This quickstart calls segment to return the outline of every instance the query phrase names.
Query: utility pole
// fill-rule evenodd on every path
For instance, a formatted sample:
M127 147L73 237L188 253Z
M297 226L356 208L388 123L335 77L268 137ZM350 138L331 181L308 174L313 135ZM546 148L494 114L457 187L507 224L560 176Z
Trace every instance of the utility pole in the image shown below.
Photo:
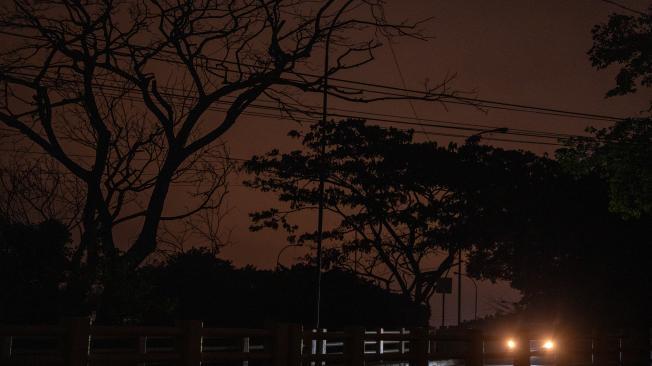
M478 306L478 286L476 282L472 277L467 274L462 274L471 281L474 286L475 297L474 298L474 320L477 320ZM456 272L457 275L461 272Z
M319 181L318 192L319 196L318 211L317 238L317 269L315 319L315 328L318 330L320 326L321 310L321 290L323 257L322 252L324 204L325 166L324 161L325 147L322 135L320 137L320 151L319 158L320 162L319 167ZM325 41L323 78L322 111L322 122L326 124L328 107L329 62L330 42L334 27L329 28ZM332 24L335 24L348 7L352 4L353 0L348 0L346 4L341 7L333 19Z
M324 146L323 136L320 136L319 167L319 181L318 192L319 200L318 204L317 243L317 275L316 284L315 327L319 332L321 309L321 290L323 257L322 252L324 202L325 169L324 164L325 144ZM322 114L322 122L326 124L327 114L328 91L327 93L328 83L329 55L330 38L331 32L329 31L326 41L324 67L323 95Z
M442 307L441 324L442 329L445 325L445 293L442 293Z

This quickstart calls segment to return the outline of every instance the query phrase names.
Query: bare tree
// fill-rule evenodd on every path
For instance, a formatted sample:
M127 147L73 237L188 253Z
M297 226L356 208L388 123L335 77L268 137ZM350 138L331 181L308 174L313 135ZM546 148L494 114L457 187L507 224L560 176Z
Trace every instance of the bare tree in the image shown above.
M76 258L85 258L87 267L94 269L103 258L127 270L138 266L159 247L163 223L194 217L219 206L227 189L224 177L233 167L218 141L259 98L270 98L286 113L297 113L288 103L299 92L321 92L324 87L323 77L313 77L303 72L320 63L328 34L333 61L327 76L363 66L374 59L374 50L381 46L378 37L421 36L416 24L391 23L385 19L382 0L313 1L287 0L85 0L59 0L37 1L16 0L3 8L0 26L10 47L0 58L0 121L59 164L63 171L80 183L76 193L81 197L80 237ZM403 96L380 96L329 85L327 93L342 99L359 102L407 98ZM166 203L169 193L182 186L191 186L192 202L184 212L171 212ZM116 243L115 228L129 223L134 226L135 239ZM441 91L445 84L424 91L425 99Z
M17 154L7 154L0 164L0 217L6 220L27 224L32 224L44 221L53 220L60 221L70 232L79 227L81 209L83 202L77 192L79 181L73 176L63 173L57 163L48 157L27 160L19 158Z

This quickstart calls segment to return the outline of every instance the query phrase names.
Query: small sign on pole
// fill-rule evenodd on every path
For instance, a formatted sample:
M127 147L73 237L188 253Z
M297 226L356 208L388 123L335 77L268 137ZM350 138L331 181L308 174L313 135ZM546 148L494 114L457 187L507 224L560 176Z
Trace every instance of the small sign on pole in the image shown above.
M452 278L447 277L445 278L439 278L436 283L435 288L436 293L451 294L452 292Z

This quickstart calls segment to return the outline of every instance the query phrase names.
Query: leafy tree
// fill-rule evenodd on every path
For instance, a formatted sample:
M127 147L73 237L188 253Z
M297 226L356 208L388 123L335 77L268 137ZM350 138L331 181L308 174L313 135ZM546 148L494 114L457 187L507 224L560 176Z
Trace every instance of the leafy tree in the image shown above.
M464 161L458 158L454 147L442 148L432 143L414 143L412 132L369 125L359 119L339 122L323 122L311 127L310 132L291 131L290 135L301 140L304 149L282 154L276 151L254 158L245 164L247 171L256 175L246 185L260 190L275 192L281 202L286 203L286 208L273 208L252 214L253 230L265 228L284 229L289 233L288 240L300 244L313 241L317 233L311 231L301 232L292 217L315 209L319 201L318 184L322 173L325 178L325 209L328 214L327 221L336 221L332 227L324 232L324 238L334 243L325 255L330 263L345 268L388 288L400 291L417 303L427 305L436 283L454 264L455 253L467 242L462 232L458 228L463 219L460 215L466 202L453 187L466 179Z
M590 128L591 138L575 138L568 141L569 148L560 150L558 156L571 170L581 174L598 174L609 182L610 209L626 218L635 218L652 213L652 164L648 161L652 150L652 119L646 118L630 118L616 122L614 126L602 129ZM593 65L600 70L617 64L620 68L616 78L616 86L607 92L607 97L616 96L637 92L639 86L648 87L652 84L652 15L632 16L612 13L607 23L596 25L593 29L593 46L588 52Z
M47 323L58 322L62 316L88 314L89 308L96 311L96 323L105 324L122 323L164 325L182 319L200 319L214 326L243 327L262 327L271 321L311 325L314 317L314 306L312 294L314 290L314 267L298 266L278 271L258 270L252 267L237 268L205 248L194 248L182 253L173 254L164 261L143 266L120 280L120 296L102 297L96 306L83 308L79 294L72 292L69 285L75 279L70 277L70 239L66 228L56 221L32 225L9 223L5 220L0 227L0 323ZM404 297L387 291L344 271L333 270L325 273L324 300L322 304L325 327L342 327L362 325L371 327L420 325L427 322L427 311L424 307L415 305Z
M570 172L579 175L599 175L608 182L610 199L609 208L614 212L619 214L625 218L635 219L652 213L652 165L649 160L652 155L652 119L646 118L633 118L617 122L614 126L603 129L588 129L594 136L590 138L573 138L569 144L573 147L557 150L557 156Z
M648 270L647 249L650 243L650 231L652 208L652 166L649 161L652 151L652 118L626 118L605 129L590 128L591 137L570 139L567 147L556 152L563 167L549 183L557 193L539 196L559 207L547 226L565 235L548 243L533 242L532 246L521 252L506 247L501 251L493 246L494 253L485 257L502 264L502 270L480 261L474 268L479 273L494 267L495 275L513 278L515 287L521 287L526 295L525 302L543 314L542 308L557 309L556 313L589 326L626 324L645 327L652 321L648 310L652 304L648 289L652 283L652 271ZM607 92L607 98L637 92L639 88L652 86L652 15L640 14L635 16L612 14L606 23L593 27L593 46L589 51L590 60L597 69L619 66L615 87ZM541 257L541 263L553 264L552 270L527 258ZM537 227L539 220L531 220L531 224Z
M589 51L590 60L595 68L603 69L615 64L622 66L616 77L616 86L607 92L607 96L625 95L637 91L637 84L647 87L652 86L652 15L640 15L634 16L619 14L612 14L609 18L608 22L594 26L592 31L593 37L593 46ZM652 6L649 13L652 14Z
M175 254L163 263L153 266L147 266L141 269L141 280L149 286L143 297L145 301L125 312L144 322L160 324L176 319L200 319L215 326L243 327L261 327L270 321L300 324L311 326L314 320L314 275L314 268L300 265L279 271L259 270L252 267L235 268L228 262L220 259L206 249L192 249L184 253ZM322 309L324 317L323 325L329 327L344 327L356 325L373 326L399 326L420 325L427 321L426 308L415 305L405 298L382 289L347 272L332 270L325 273Z
M470 216L468 229L474 233L476 250L470 253L468 269L472 275L481 278L506 280L523 294L521 305L526 314L538 320L569 322L578 326L637 325L649 324L649 310L652 300L647 289L652 283L652 272L648 269L646 252L650 242L650 217L643 216L636 220L623 220L620 216L609 211L608 186L595 174L578 177L568 173L557 161L538 157L536 165L524 165L520 171L508 169L507 158L496 161L496 169L487 170L487 175L478 175L478 179L488 186L495 184L505 187L504 191L477 191L478 206L483 209Z
M326 177L325 209L331 214L327 222L339 218L324 236L333 242L327 258L336 266L342 267L401 291L415 301L428 301L419 291L428 290L433 278L427 267L433 265L439 252L449 253L436 267L435 274L441 274L451 267L453 255L460 247L466 251L467 271L478 278L508 281L525 295L519 307L541 319L565 319L576 324L622 324L648 320L647 308L651 303L647 290L652 280L652 272L647 269L647 257L640 255L649 243L650 217L646 216L626 221L608 210L608 186L594 171L581 175L570 174L558 161L531 153L471 144L442 148L430 143L414 143L410 132L368 126L362 121L324 122L304 134L295 131L290 134L302 140L305 149L283 154L273 151L262 157L255 157L244 166L257 177L246 183L261 190L275 192L286 205L253 214L254 228L282 228L288 231L290 240L300 243L313 241L315 232L301 232L291 218L317 207L320 171ZM416 266L410 268L411 258L416 258ZM396 278L403 279L407 286L401 285ZM596 303L588 310L587 303Z

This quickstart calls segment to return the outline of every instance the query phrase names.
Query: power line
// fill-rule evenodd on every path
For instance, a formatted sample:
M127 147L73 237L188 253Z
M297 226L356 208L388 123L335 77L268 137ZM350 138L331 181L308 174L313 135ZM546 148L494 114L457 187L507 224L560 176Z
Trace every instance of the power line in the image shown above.
M349 111L358 115L335 113L329 113L329 117L346 118L360 118L378 122L394 124L435 128L459 130L473 132L479 132L495 126L466 124L447 121L435 120L429 120L449 124L448 125L429 123L404 121L399 119L375 117L376 116L393 116L400 118L418 120L422 119L384 114L363 112L334 108L332 109L339 110ZM505 134L539 138L560 139L583 136L529 130L513 129L514 133L510 129ZM177 94L169 91L181 92L179 89L171 88L161 88L161 95L174 98L187 99L196 99L195 97ZM291 106L295 108L292 112L296 112L308 116L319 115L319 112L308 109L298 104L286 103L287 106ZM253 103L249 107L256 109L279 111L278 107L267 106L259 104ZM110 89L119 92L125 92L124 88L113 85L97 85L98 87ZM138 102L141 100L130 96L124 95L111 95ZM72 83L79 83L79 80L61 79L56 79ZM209 109L221 112L225 112L228 110L211 107ZM32 76L32 75L14 72L12 74ZM223 101L219 101L215 104L222 104L231 105ZM137 90L127 90L127 93L137 93ZM290 118L297 121L301 119L294 116ZM313 122L316 120L306 119L303 120L307 122ZM282 115L275 115L274 117L283 119ZM242 112L246 115L253 112ZM445 133L440 135L447 136Z
M565 110L556 108L552 108L513 103L477 98L473 98L441 93L429 93L422 91L385 85L331 77L329 80L363 86L355 88L330 84L335 87L352 89L362 92L374 93L385 96L401 98L407 98L405 93L409 93L407 97L411 96L410 94L415 94L414 99L419 100L419 98L428 97L444 98L442 100L435 100L444 103L460 105L470 107L479 107L483 108L544 115L571 118L611 122L619 121L625 118L620 117ZM299 76L320 77L317 75L293 71L286 71L286 73ZM164 59L154 58L159 61L166 62L172 62L183 66L183 62ZM236 62L220 60L206 57L206 59L231 64L237 64ZM367 89L369 87L377 88L383 90L391 90L392 92ZM240 64L242 66L255 67L252 65ZM167 53L174 54L173 52L163 51ZM297 80L289 80L296 82ZM240 71L246 73L246 71Z
M509 125L514 122L504 122L494 125L483 124L463 122L445 120L421 117L412 117L404 115L400 115L365 111L360 111L349 109L330 107L331 110L353 113L360 113L366 116L377 116L394 118L398 118L417 121L419 123L430 122L471 127L475 127L483 129L496 128L496 125ZM515 131L522 132L545 135L548 135L555 138L582 137L581 135L576 135L552 132L527 129L522 129L511 127L508 128L510 133Z
M378 122L418 126L422 126L478 132L483 130L482 128L462 127L449 126L426 123L410 122L392 119L364 116L365 112L352 111L363 114L362 116L355 116L333 113L328 115L332 117L349 118L353 117L362 118ZM518 132L505 132L504 134L516 135L539 138L559 139L575 137L588 137L585 136L551 133L541 131L521 130L522 131L532 131L522 133L517 130L514 130ZM284 118L280 115L273 115L268 113L250 112L244 111L242 115L248 115L269 118L276 120L288 119L293 121L314 123L320 119L300 118L295 117L289 118ZM513 143L518 143L555 146L563 146L563 144L528 140L500 139L502 138L482 137L486 140ZM419 131L414 131L426 135L462 138L469 137L465 135ZM267 106L252 104L253 108L279 111L277 107ZM166 95L177 98L188 99L193 97L163 92L162 95ZM295 111L309 115L316 114L316 111L296 109ZM122 97L139 103L140 99L123 95L112 95L118 97ZM124 90L115 86L103 85L99 86L116 90L123 92ZM221 112L225 112L228 110L224 108L211 107L210 110ZM179 90L172 88L162 88L162 90ZM71 82L76 83L79 81L73 80L65 80ZM216 104L229 104L225 102L219 102ZM137 90L129 90L129 94ZM494 127L486 125L475 125L480 126ZM398 116L402 118L409 118L411 117ZM294 103L293 106L302 107ZM453 122L447 122L445 123L456 124Z
M320 122L320 119L300 118L293 117L292 119L279 117L278 115L273 115L268 113L252 112L246 112L246 111L241 114L248 116L267 118L277 121L285 120L288 121L312 123ZM515 139L506 139L491 137L487 137L483 136L482 139L485 140L510 143L554 146L564 146L563 144L557 143ZM444 133L443 132L423 131L415 131L413 132L429 136L450 137L464 139L468 138L468 135ZM226 109L222 109L215 107L214 107L208 109L220 112L226 112ZM388 120L375 120L380 122L401 123ZM233 160L248 160L250 159L238 158L229 158ZM399 131L409 131L405 129L397 128Z
M562 144L527 140L506 139L491 137L483 137L484 140L510 143L543 145L552 146L563 146ZM258 117L269 118L275 121L288 120L288 118L284 118L281 116L258 112L250 112L244 111L242 115L254 116ZM439 132L421 131L414 131L421 134L432 136L451 137L464 139L468 137L467 135L443 133ZM412 124L416 124L411 122L398 121L378 118L373 120L382 122ZM320 120L318 119L308 119L310 118L300 119L295 117L290 120L293 121L314 123ZM223 108L211 107L210 110L221 112L225 112L228 110ZM245 158L225 157L225 159L244 161L250 160ZM124 95L119 96L125 98L128 100L139 101L139 99ZM477 131L477 129L463 128L461 127L456 129L472 131ZM12 129L3 129L2 130L14 132ZM422 124L426 126L432 127L434 125ZM85 157L93 158L93 156L87 156ZM333 116L343 116L341 115L330 115ZM404 131L406 129L400 129ZM81 154L80 157L84 157Z
M366 117L362 117L373 121L398 124L411 125L420 125L437 128L448 128L476 132L481 131L481 129L475 128L467 128L410 122L380 118ZM276 121L283 120L288 120L298 122L316 123L320 119L300 118L295 117L289 118L283 118L283 116L275 115L267 113L255 112L250 112L244 111L242 115L254 116L272 119ZM563 146L563 144L528 140L505 139L489 137L483 137L484 140L512 143L557 146ZM415 131L417 133L421 133L425 135L461 138L467 138L467 135L453 134L437 132ZM507 132L506 134L518 135L523 136L539 138L560 138L560 135L539 135L524 133ZM138 102L140 99L123 95L112 95L119 97ZM223 108L211 107L209 110L221 112L227 112L227 109ZM267 106L252 105L256 108L279 110L279 109ZM351 115L335 114L330 114L330 116L335 117L349 118ZM166 93L161 94L169 95L180 98L188 98L190 97ZM576 135L565 135L568 137L584 137ZM311 111L302 111L307 114L314 113Z
M343 118L360 118L378 122L416 126L449 129L461 130L473 132L480 132L488 128L494 128L495 126L483 124L473 124L431 119L424 119L415 117L359 111L339 108L331 108L335 110L348 111L359 115L332 113L328 116ZM538 138L559 139L590 137L586 136L522 129L511 128L502 134L514 135ZM318 112L310 109L316 107L289 103L283 105L295 107L293 111L309 116L318 114ZM163 92L162 95L183 99L196 99L198 98L187 95L174 94L174 92L185 92L179 88L163 87L159 89L163 91L174 91L172 92ZM375 116L387 116L420 121L425 120L448 124L453 126L438 124L418 122L412 122L400 120L374 117ZM98 87L112 89L119 92L125 92L124 86L119 86L103 84L97 84ZM268 106L252 103L251 108L279 111L278 107ZM539 142L520 140L494 139L492 140L499 141L544 144ZM283 119L282 115L256 114L249 112L242 113L279 119ZM45 79L75 83L79 83L82 81L62 78L47 78ZM133 101L139 102L141 100L133 97L127 98L126 95L114 95L112 96L123 97ZM443 136L466 137L462 135L440 134L431 133L425 133ZM13 71L13 74L33 77L33 75ZM226 113L227 109L212 108L208 108L210 109ZM130 89L126 93L138 93L138 90ZM219 101L215 104L223 104L230 105L228 102ZM316 120L308 119L304 119L305 122L313 122ZM301 121L296 117L291 117L292 120ZM273 101L263 101L265 103L276 103ZM558 146L561 144L549 144ZM486 137L487 141L492 139ZM102 78L95 78L101 81ZM114 81L105 78L104 80Z
M612 5L613 5L627 11L640 15L644 16L648 16L649 15L641 11L627 6L615 1L611 0L598 0Z
M0 153L1 152L28 154L44 155L51 156L49 153L42 151L23 150L17 149L0 149ZM211 159L202 159L201 162L215 162L227 160L242 161L248 161L251 159L240 158L228 156L215 156L219 160ZM84 154L70 153L66 153L67 156L81 158L85 158L94 159L96 155ZM137 161L157 161L152 159L140 158L136 157L130 160ZM205 169L193 169L196 171L202 171ZM182 170L187 170L186 168L182 168ZM1 131L6 129L0 129Z
M446 100L438 100L444 103L455 104L516 112L530 113L570 118L608 121L615 122L625 118L598 114L565 110L558 108L553 108L508 102L486 99L466 97L443 93L429 93L422 91L395 87L387 85L372 83L333 77L329 77L330 80L345 83L366 87L364 88L358 87L356 91L374 93L396 97L406 97L405 93L417 94L419 96L442 98ZM239 62L223 60L206 56L202 56L204 60L253 68L257 66ZM304 77L321 78L321 75L288 70L284 73ZM39 37L23 35L5 31L0 31L2 33L18 37L44 41ZM175 60L156 57L152 57L153 60L169 63L173 63L185 66L183 62ZM390 90L403 93L382 92L368 89L368 87L384 90ZM162 50L157 50L162 54L178 55L172 51ZM220 68L205 66L206 68L223 72ZM139 47L139 49L144 50L155 51L151 48L145 47ZM240 69L239 72L247 74L254 74ZM130 56L119 52L115 54L125 56ZM296 82L302 80L287 80Z
M315 123L321 121L318 119L312 119L306 118L300 119L295 117L291 119L279 117L280 116L257 112L246 112L246 111L241 114L248 116L267 118L277 121L284 120L298 122ZM490 137L483 137L484 140L513 143L524 144L546 145L549 146L563 146L562 144L556 143L527 140L505 139ZM416 133L423 134L429 136L452 137L457 138L466 139L469 135L442 133L442 132L423 131L413 131ZM225 112L228 110L214 107L209 109L211 110L221 112ZM398 130L407 131L406 129L397 128ZM239 159L242 160L249 160L247 159Z
M491 109L496 109L539 114L595 120L618 121L625 118L612 116L590 113L565 110L557 108L551 108L486 99L466 97L443 93L429 93L417 90L397 87L381 84L353 80L333 77L328 77L332 81L342 82L367 87L377 88L383 90L390 90L398 92L416 94L421 96L438 97L446 98L445 103L458 104L469 106L480 106ZM257 66L248 64L231 61L222 60L206 56L204 59L216 62L254 68ZM405 94L400 94L388 92L380 92L363 88L357 88L357 90L399 97L405 97ZM298 76L320 78L320 75L295 71L285 71L286 73ZM159 58L152 58L162 62L171 62L185 66L184 62ZM162 50L159 52L174 55L178 55L171 51ZM220 71L224 71L217 68L206 67ZM251 74L251 72L241 71L239 72Z
M391 38L387 36L387 42L390 49L395 66L403 87L405 89L407 89L407 84L404 77L403 73L401 69L399 61L393 46ZM407 99L408 103L415 118L420 124L421 122L413 102L411 99ZM421 125L421 129L425 132L425 128Z

